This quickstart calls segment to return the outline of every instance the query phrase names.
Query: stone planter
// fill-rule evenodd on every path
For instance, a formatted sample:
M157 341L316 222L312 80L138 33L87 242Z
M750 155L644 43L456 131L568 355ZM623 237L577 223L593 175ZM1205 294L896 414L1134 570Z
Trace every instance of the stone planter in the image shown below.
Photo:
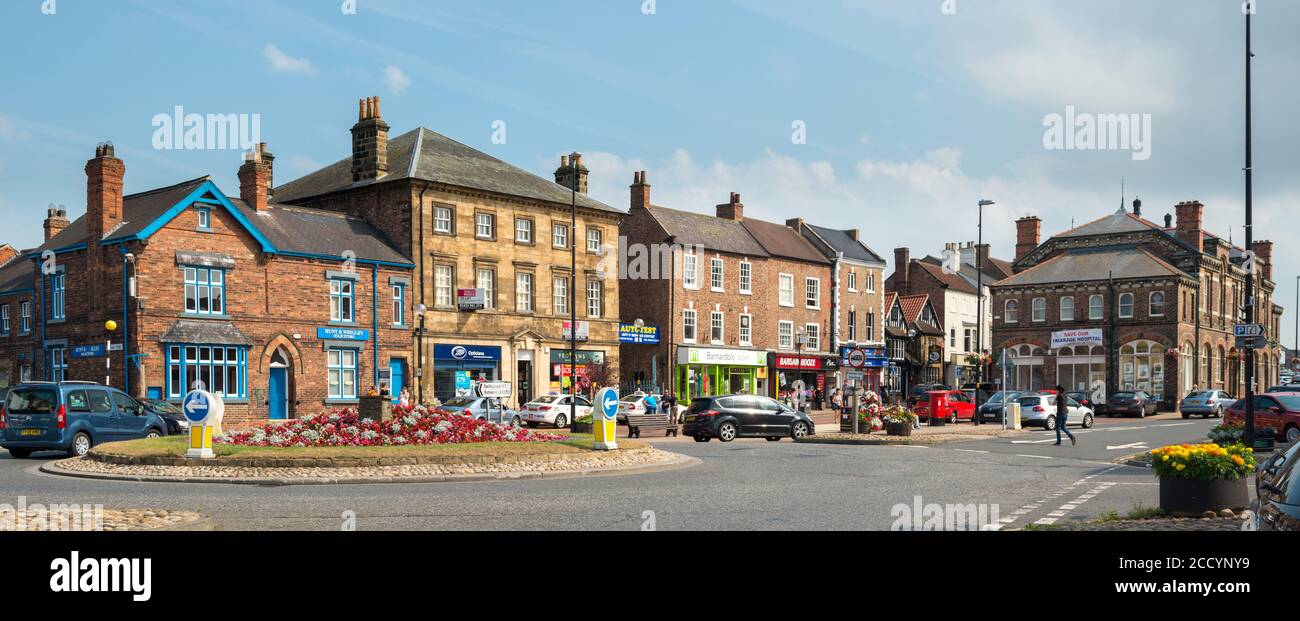
M885 423L885 429L888 436L901 436L910 437L913 432L913 428L911 424L907 423Z
M1160 508L1171 515L1198 517L1208 511L1217 513L1224 509L1242 510L1249 506L1249 492L1246 478L1234 480L1203 480L1167 477L1160 477Z
M589 423L573 423L571 427L571 432L575 434L588 434L593 432L593 425Z

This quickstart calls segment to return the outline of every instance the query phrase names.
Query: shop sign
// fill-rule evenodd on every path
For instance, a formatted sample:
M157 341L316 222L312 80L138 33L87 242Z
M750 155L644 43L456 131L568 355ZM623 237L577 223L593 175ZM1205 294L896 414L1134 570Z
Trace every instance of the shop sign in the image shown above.
M321 340L352 341L368 341L370 333L368 329L352 328L330 327L318 327L317 332L317 338Z
M657 326L638 326L634 324L621 323L619 327L619 339L621 343L635 344L656 345L660 344L659 330Z
M568 364L559 363L553 365L553 371L552 376L557 377L566 378L570 376L573 366ZM576 367L577 375L580 379L588 379L591 375L592 368L581 364Z
M1074 330L1057 331L1052 333L1051 342L1051 350L1057 350L1066 347L1082 345L1089 346L1102 346L1104 343L1102 329L1078 329Z
M582 350L577 351L577 365L599 365L604 363L605 359L605 352L600 351ZM569 364L571 360L570 350L566 349L552 349L549 360L553 363L558 363Z
M79 359L103 357L106 351L105 346L101 345L94 345L80 346L76 347L71 350L71 357L74 359Z
M494 362L501 360L501 347L495 347L436 344L434 354L435 360L473 361Z
M777 355L775 367L785 369L814 370L822 370L822 359L814 357L806 357Z
M744 350L690 348L679 348L679 364L727 365L744 366L766 366L767 352Z
M586 321L581 321L577 322L577 330L576 337L571 336L571 322L565 321L563 324L563 340L568 341L571 339L578 341L589 341L590 323Z

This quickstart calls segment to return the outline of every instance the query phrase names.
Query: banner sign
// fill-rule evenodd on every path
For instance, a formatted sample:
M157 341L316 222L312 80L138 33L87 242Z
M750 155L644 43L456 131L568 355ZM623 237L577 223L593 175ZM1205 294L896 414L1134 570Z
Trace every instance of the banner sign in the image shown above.
M822 359L814 357L806 357L782 355L777 355L775 366L781 369L822 370Z
M71 357L74 359L79 359L103 357L106 353L105 345L94 345L80 346L76 347L71 350Z
M317 338L323 340L360 341L369 341L370 330L354 328L324 327L318 327L317 332Z
M619 325L619 339L621 343L653 345L660 344L659 330L657 326L638 326L624 323Z
M691 348L679 348L679 364L686 364L725 365L748 366L766 366L767 353L761 351Z
M576 337L571 337L571 322L565 321L563 324L563 338L566 342L571 339L578 341L585 341L589 340L590 323L586 321L581 321L577 322L577 330Z
M1052 333L1051 345L1050 349L1057 350L1066 347L1079 345L1092 346L1100 346L1104 345L1103 334L1103 329L1078 329L1076 330L1057 331Z
M493 362L501 360L501 347L496 347L435 344L434 359L436 360L475 361Z

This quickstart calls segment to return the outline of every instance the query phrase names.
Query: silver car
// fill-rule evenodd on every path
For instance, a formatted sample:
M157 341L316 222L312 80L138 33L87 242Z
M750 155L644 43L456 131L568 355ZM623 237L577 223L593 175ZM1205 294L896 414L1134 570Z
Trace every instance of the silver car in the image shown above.
M1225 409L1230 408L1236 399L1220 389L1194 392L1185 397L1180 403L1179 410L1185 420L1194 415L1199 415L1209 418L1221 418Z
M1049 431L1056 429L1057 421L1057 396L1052 394L1034 394L1032 395L1023 395L1017 400L1021 407L1021 421L1024 426L1040 426ZM1076 425L1086 429L1091 428L1095 421L1095 414L1092 409L1082 405L1069 397L1065 397L1068 413L1068 425Z
M499 399L480 397L456 397L443 403L437 408L451 413L474 417L476 419L494 423L505 424L517 427L523 424L522 416L516 411L505 408Z

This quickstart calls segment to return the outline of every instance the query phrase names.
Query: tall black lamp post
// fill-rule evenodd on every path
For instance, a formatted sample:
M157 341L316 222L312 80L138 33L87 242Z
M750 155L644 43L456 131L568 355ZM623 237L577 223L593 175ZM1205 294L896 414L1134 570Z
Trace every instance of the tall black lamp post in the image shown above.
M976 248L977 291L978 300L977 319L976 355L978 360L976 373L973 424L977 425L981 424L979 413L981 385L984 380L983 338L984 322L983 263L982 223L984 207L995 205L994 201L985 199L978 202L978 240Z

